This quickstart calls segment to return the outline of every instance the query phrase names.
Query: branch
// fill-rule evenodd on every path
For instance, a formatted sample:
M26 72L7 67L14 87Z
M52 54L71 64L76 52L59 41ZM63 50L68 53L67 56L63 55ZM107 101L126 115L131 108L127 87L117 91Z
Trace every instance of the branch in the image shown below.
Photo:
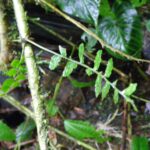
M3 99L16 108L27 116L31 118L34 118L34 113L30 110L21 104L20 103L20 102L16 100L16 99L11 96L7 95L1 95L0 98L2 98Z
M34 112L35 121L37 129L38 138L39 144L41 150L48 150L49 144L51 145L50 149L54 150L55 149L56 149L53 145L51 141L49 141L48 134L48 124L47 124L45 112L44 107L44 102L42 98L40 97L39 78L38 71L34 57L34 55L31 47L30 44L26 44L23 40L22 43L22 45L24 53L25 60L28 74L28 78L32 99L33 100L32 105ZM18 28L19 30L20 36L22 40L28 37L29 37L28 25L26 19L26 15L23 8L22 1L20 0L13 0L13 2L14 10Z

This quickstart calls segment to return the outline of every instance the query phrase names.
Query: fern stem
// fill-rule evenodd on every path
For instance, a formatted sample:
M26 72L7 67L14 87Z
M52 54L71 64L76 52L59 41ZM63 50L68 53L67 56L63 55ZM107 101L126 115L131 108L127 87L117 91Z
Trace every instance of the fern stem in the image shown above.
M49 2L47 2L44 0L40 0L40 2L46 5L52 9L54 11L63 17L67 20L69 21L81 29L94 38L103 46L101 47L105 47L108 48L115 53L117 53L126 58L129 60L140 62L150 63L150 60L148 60L136 58L127 54L122 52L122 51L119 50L114 48L108 44L96 35L96 34L89 30L89 29L79 22L67 15L58 9Z

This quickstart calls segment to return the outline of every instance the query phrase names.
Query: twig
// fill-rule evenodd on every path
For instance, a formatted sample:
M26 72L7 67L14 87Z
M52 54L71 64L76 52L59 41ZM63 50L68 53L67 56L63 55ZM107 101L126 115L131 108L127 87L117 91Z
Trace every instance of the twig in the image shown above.
M150 100L139 97L135 95L133 95L130 97L137 99L135 100L139 100L142 101L146 103L150 103Z
M23 146L34 143L35 142L37 141L34 139L20 143L20 146ZM16 144L9 146L8 149L13 149L18 145Z
M146 125L144 125L140 127L141 129L150 128L150 123Z
M105 125L107 126L109 124L114 120L118 113L119 109L117 109L110 119L106 121Z
M20 101L18 101L14 98L11 96L7 95L4 95L0 96L0 98L2 98L3 99L12 105L20 111L24 113L25 115L29 117L34 118L34 113L30 110L25 107L21 104L18 102Z
M124 110L122 124L122 141L120 150L126 150L126 145L127 131L127 119L128 109L128 105L124 100Z
M112 51L119 54L124 57L128 59L129 60L140 62L150 63L150 60L148 60L136 58L125 53L124 53L121 51L117 49L116 49L109 45L95 34L82 24L69 16L64 13L58 9L49 2L47 2L44 0L38 0L42 3L49 7L54 11L63 17L67 20L69 21L81 29L94 38L99 41L99 42L102 46L103 47L109 48Z

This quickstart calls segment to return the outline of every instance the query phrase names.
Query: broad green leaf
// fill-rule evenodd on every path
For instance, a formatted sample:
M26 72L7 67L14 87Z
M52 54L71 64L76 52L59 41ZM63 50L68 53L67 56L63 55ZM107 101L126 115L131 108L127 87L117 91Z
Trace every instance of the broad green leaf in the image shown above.
M36 126L33 120L29 119L30 120L27 120L22 123L17 127L16 132L16 140L17 142L21 142L31 139L33 133L33 129L34 130Z
M95 84L95 94L97 98L101 92L102 86L102 74L101 73L97 75L97 78Z
M61 55L65 57L67 56L66 49L61 46L59 46L59 50Z
M146 23L146 28L148 31L149 33L150 31L150 21L149 19Z
M104 17L100 20L98 28L99 30L99 36L108 44L114 48L115 48L125 53L136 57L140 57L142 48L143 35L142 34L141 21L135 8L133 8L131 4L129 2L125 1L121 2L123 3L114 3L112 10L114 14L115 17L109 17L111 16L105 17ZM111 51L112 50L107 49L109 53L118 58L123 58L122 56L118 54Z
M119 99L119 92L117 88L114 89L113 99L115 104L117 104ZM113 83L116 88L117 81L116 81Z
M101 59L102 55L102 50L99 50L96 55L94 62L94 70L98 71L97 70L99 69L101 61L102 61L102 57Z
M90 69L86 69L86 73L89 77L90 76L93 74L93 71Z
M49 68L52 70L56 69L61 61L61 57L56 55L55 55L53 56L52 56L49 64Z
M69 134L77 139L82 140L88 138L96 139L97 141L101 142L103 140L101 136L104 132L102 131L98 132L100 131L96 131L95 127L90 124L89 122L76 120L65 120L64 123L65 129Z
M109 82L106 82L103 88L102 89L102 100L104 100L104 97L105 99L108 94L110 89L110 85Z
M71 61L68 61L63 72L63 77L68 77L73 71L73 70L77 68L77 64Z
M112 72L113 68L113 62L112 58L110 58L107 64L107 66L105 71L105 75L108 79L109 78Z
M131 144L131 150L149 150L150 148L148 142L148 138L144 137L133 137Z
M90 87L94 85L96 83L94 81L88 82L81 82L76 80L69 77L69 81L70 80L72 85L76 88L81 88Z
M137 87L137 83L130 83L130 84L127 88L123 90L123 92L126 96L130 96L135 92Z
M80 63L84 63L84 44L83 43L79 45L78 52Z
M10 127L6 124L4 122L0 121L0 141L11 141L15 140L16 137L14 133Z
M59 7L65 12L76 17L80 18L86 22L92 24L97 25L99 14L99 12L100 0L54 0Z
M59 110L58 106L54 104L54 100L50 99L52 100L49 100L46 104L46 110L49 115L50 117L51 115L51 117L56 115L57 114Z

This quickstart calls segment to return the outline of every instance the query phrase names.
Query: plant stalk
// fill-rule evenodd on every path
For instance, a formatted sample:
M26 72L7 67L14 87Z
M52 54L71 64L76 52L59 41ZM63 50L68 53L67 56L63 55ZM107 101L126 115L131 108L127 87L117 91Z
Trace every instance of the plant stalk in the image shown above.
M46 150L50 149L54 150L56 148L52 145L54 144L50 141L49 142L48 133L48 126L45 113L44 106L44 102L42 98L40 96L39 77L39 74L34 57L33 51L30 44L28 44L23 40L26 39L28 36L29 38L29 33L27 21L26 14L23 8L23 5L21 0L13 0L13 4L16 20L18 28L22 42L22 46L24 53L25 60L27 69L29 85L30 90L32 98L32 105L34 112L35 121L37 129L38 140L39 144L41 150ZM50 148L49 146L50 144Z

